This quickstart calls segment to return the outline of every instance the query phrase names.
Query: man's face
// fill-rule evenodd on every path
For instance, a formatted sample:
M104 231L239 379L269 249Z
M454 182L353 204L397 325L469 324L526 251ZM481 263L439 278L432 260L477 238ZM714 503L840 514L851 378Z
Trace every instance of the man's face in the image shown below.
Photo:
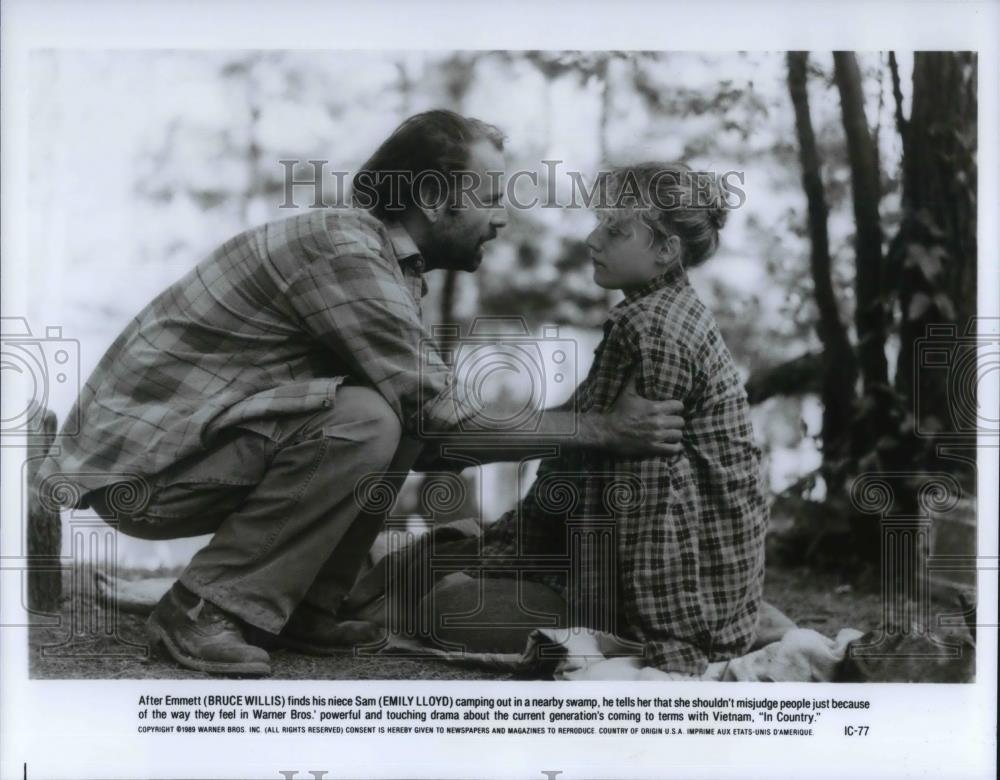
M431 245L425 254L432 258L435 267L475 272L482 260L484 244L497 236L498 231L507 224L507 211L503 199L503 179L504 161L502 153L489 141L481 140L471 146L465 181L459 180L459 188L450 200L449 206L442 211L437 221L430 225L429 236Z

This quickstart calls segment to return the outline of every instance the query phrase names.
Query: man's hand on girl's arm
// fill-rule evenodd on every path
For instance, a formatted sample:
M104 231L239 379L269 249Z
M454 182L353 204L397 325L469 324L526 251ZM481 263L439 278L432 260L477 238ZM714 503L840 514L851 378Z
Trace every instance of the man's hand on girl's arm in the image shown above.
M630 378L609 413L604 414L586 415L596 427L596 446L625 457L648 457L660 455L675 455L681 451L683 421L683 403L674 400L652 401L640 396L634 383Z
M559 408L542 412L529 437L500 430L489 432L483 430L455 431L427 437L429 448L440 453L444 448L466 452L480 463L512 461L545 456L539 452L547 447L582 449L599 449L619 456L636 458L675 455L681 451L683 420L683 403L674 400L654 401L640 397L631 378L608 412L581 412ZM479 413L483 419L492 422L510 418L509 410L502 412L487 405ZM426 469L433 461L429 458L419 464Z

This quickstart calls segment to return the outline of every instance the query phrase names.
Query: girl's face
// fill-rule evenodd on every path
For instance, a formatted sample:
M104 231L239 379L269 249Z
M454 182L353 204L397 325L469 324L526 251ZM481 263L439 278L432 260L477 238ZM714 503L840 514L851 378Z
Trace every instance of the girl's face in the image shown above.
M607 289L627 290L642 286L667 270L669 259L654 237L652 230L637 218L622 220L601 220L598 225L588 236L587 242L594 268L594 281L601 287Z

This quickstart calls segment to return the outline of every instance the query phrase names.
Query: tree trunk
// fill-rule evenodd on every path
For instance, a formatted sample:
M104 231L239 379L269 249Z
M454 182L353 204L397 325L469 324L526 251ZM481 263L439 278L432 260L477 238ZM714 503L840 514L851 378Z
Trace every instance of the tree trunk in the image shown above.
M959 409L949 397L944 379L958 368L956 364L934 370L915 364L916 350L932 325L938 333L955 336L931 337L949 354L952 363L960 362L962 348L956 338L965 334L976 311L977 242L976 238L977 58L975 52L916 52L914 59L912 111L908 120L902 120L903 150L903 222L890 250L901 302L901 351L895 386L914 412L917 430L959 433L974 426L976 381L962 383L966 396Z
M248 142L246 151L247 185L241 197L240 211L243 227L250 227L255 220L254 205L263 190L261 168L262 151L259 140L259 128L261 113L261 103L255 68L261 60L260 54L253 54L245 62L245 96L247 111Z
M42 412L43 428L38 440L38 451L27 461L26 482L25 488L28 496L26 526L27 540L27 596L28 606L32 611L53 613L59 611L62 594L62 576L60 560L61 546L61 517L59 512L52 507L52 502L40 498L38 479L38 471L45 456L54 443L57 430L57 422L55 414L45 408Z
M821 176L821 167L810 114L807 87L807 52L789 52L787 56L789 92L794 110L802 171L802 180L808 206L808 225L811 244L810 267L818 313L817 332L824 349L822 356L822 386L823 418L822 439L824 463L828 477L833 475L833 464L841 459L852 419L857 371L854 353L841 318L832 282L828 232L828 208Z
M855 457L872 451L887 428L891 398L885 349L886 329L886 311L882 245L882 232L879 214L880 187L875 148L866 120L860 70L852 52L834 52L834 73L839 93L850 167L853 208L855 220L856 288L855 326L857 330L859 367L863 383L865 413L854 426L853 447Z
M457 324L455 320L455 306L457 290L458 275L458 271L451 269L447 269L444 279L441 294L439 324L442 326Z
M478 55L463 53L456 53L443 65L445 96L455 111L462 112L465 97L471 85ZM457 324L455 317L455 307L459 289L459 272L449 268L445 273L441 295L439 324L443 326Z

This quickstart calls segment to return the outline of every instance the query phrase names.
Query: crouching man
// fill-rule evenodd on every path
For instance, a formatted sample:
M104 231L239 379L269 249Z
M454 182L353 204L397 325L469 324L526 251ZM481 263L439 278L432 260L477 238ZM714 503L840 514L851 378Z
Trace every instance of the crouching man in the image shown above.
M212 535L148 619L149 634L182 666L209 673L269 674L268 646L283 646L320 654L376 638L380 629L368 622L342 619L339 611L384 520L355 496L360 479L378 473L405 474L421 452L420 431L453 431L478 412L496 420L496 412L459 402L451 371L433 348L421 317L424 271L439 269L477 270L484 246L508 221L501 184L503 137L494 126L445 111L431 111L406 119L355 176L355 207L312 211L252 229L229 240L145 307L111 345L84 386L71 417L80 422L78 434L60 436L58 453L41 467L42 487L69 483L75 507L90 507L125 534L149 540ZM572 446L601 448L633 455L671 451L680 437L679 405L626 395L610 413L581 416ZM537 439L566 445L564 410L545 415ZM425 199L422 188L399 187L401 170L431 186L445 180L450 190Z

